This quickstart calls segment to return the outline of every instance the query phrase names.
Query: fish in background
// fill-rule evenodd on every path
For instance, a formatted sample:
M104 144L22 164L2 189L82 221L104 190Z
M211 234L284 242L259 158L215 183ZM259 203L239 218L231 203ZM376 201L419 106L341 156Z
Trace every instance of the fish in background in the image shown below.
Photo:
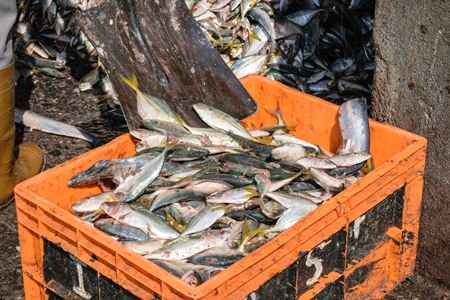
M365 97L370 108L374 65L374 45L372 37L375 1L353 1L347 2L327 0L322 1L312 0L299 1L223 0L212 2L201 0L185 0L199 26L238 78L253 73L260 74L294 88L338 104L343 104L347 98ZM96 50L80 30L73 17L77 10L85 10L102 4L104 0L49 0L43 1L17 0L18 18L13 31L15 41L14 48L16 59L16 78L27 77L37 73L59 78L64 77L65 64L72 59L82 59L92 63L94 69L86 75L80 83L80 90L88 90L98 85L105 90L101 100L107 100L109 105L115 109L118 105L118 97L111 86L102 81L107 76L98 60Z

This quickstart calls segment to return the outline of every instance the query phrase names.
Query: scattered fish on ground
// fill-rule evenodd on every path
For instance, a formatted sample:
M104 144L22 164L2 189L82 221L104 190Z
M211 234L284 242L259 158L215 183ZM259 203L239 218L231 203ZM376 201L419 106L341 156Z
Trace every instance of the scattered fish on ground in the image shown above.
M46 117L36 113L29 110L25 110L16 107L14 110L14 116L15 122L31 128L31 130L37 130L48 133L70 137L81 139L86 141L90 143L95 147L100 145L104 142L100 138L96 137L90 133L76 126L72 125Z

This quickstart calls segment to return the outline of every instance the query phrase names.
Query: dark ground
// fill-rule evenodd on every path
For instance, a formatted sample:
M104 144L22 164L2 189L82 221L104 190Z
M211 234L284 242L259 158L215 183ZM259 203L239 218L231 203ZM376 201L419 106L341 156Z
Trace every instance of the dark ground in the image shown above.
M16 89L16 106L22 108L31 110L42 115L80 127L107 141L127 131L108 116L107 111L111 109L105 103L97 104L96 92L80 92L77 86L77 81L87 70L89 66L74 66L66 71L67 79L58 79L42 76L34 76L25 82L19 82ZM20 256L18 244L16 212L14 202L6 208L0 212L0 274L0 299L24 299ZM92 149L90 144L82 140L43 133L17 125L17 143L24 142L33 142L39 145L45 154L47 164L45 169L49 169ZM450 299L450 291L438 285L427 280L418 274L414 274L384 298L389 300L402 299Z

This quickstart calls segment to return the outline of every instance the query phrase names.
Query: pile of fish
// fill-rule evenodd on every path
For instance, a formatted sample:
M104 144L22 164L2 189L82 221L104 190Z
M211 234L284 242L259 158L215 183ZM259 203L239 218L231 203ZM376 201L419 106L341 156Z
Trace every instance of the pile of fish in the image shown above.
M374 66L374 46L372 38L374 7L374 1L360 0L344 1L316 0L293 1L289 0L184 0L207 37L223 57L238 78L251 73L257 73L305 92L339 104L343 103L345 98L366 97L370 103ZM73 16L76 11L88 9L102 4L103 0L17 0L19 15L14 29L17 77L27 77L34 73L39 73L55 77L64 77L62 70L69 59L88 59L94 64L97 60L96 50L80 30L76 23ZM99 83L105 94L104 98L113 107L118 104L117 96L114 92L109 79L102 71L100 63L80 81L80 91L86 91Z
M136 78L124 79L136 92L139 113L144 127L129 133L136 138L136 156L101 160L71 178L67 186L76 186L97 183L102 187L103 192L80 200L71 207L73 213L119 241L127 247L195 287L266 243L272 238L290 227L330 198L362 177L368 171L363 171L371 157L369 153L369 136L367 114L363 99L353 99L340 106L340 124L344 142L336 154L326 151L319 146L300 139L290 133L294 128L285 124L279 108L267 108L278 118L278 124L248 131L236 119L213 107L200 103L192 107L209 128L196 128L190 126L171 110L165 101L139 91Z
M107 100L111 107L118 104L117 96L114 91L110 80L101 68L96 50L80 29L74 19L74 14L78 11L88 9L102 4L103 0L17 0L18 16L12 31L14 39L15 69L16 81L20 78L27 78L34 74L41 74L57 78L62 78L66 76L63 71L70 59L85 60L96 66L80 80L79 87L81 91L91 90L98 83L104 94L101 99Z
M370 97L374 66L374 46L372 38L374 7L374 1L360 0L344 1L322 0L305 0L301 1L281 0L268 1L260 0L222 0L214 1L202 0L196 1L186 0L196 20L207 36L228 63L230 67L238 78L251 73L258 73L310 94L341 104L345 98L356 97Z
M96 57L96 50L80 30L74 19L74 13L78 10L82 10L95 6L95 1L79 0L17 0L18 14L17 20L13 30L14 42L14 51L16 55L16 67L22 76L26 77L35 72L57 77L65 77L62 73L57 71L64 69L67 62L70 58L87 59Z

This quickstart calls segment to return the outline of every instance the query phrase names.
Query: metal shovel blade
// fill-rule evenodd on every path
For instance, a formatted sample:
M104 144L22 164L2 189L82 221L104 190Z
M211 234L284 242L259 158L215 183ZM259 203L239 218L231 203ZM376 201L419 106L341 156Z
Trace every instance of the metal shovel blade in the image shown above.
M136 73L141 91L164 100L191 126L205 126L192 108L193 104L202 102L215 107L239 119L245 118L257 110L257 105L214 48L195 21L183 0L104 0L103 5L76 14L75 18L81 29L97 50L99 56L116 90L130 130L140 127L142 122L137 112L136 94L119 76L124 76L130 78L132 73Z

